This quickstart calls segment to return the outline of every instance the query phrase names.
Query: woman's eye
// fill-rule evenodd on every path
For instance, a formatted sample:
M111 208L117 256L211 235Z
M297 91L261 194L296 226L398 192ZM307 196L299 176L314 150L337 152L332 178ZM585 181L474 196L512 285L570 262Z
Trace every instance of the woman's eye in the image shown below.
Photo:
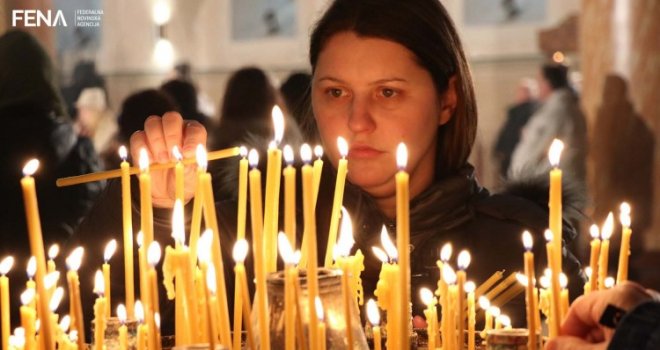
M341 89L334 88L330 88L329 90L328 88L328 94L336 98L341 97L343 93Z
M389 98L395 96L396 93L394 89L388 88L383 88L381 91L382 96Z

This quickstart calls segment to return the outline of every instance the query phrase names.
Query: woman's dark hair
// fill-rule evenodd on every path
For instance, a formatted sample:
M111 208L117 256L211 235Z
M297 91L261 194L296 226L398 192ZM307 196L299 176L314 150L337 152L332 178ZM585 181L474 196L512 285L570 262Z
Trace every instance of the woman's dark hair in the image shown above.
M133 132L144 129L144 123L148 117L154 115L161 116L167 112L172 111L178 111L178 107L172 98L167 94L161 91L153 89L142 90L127 97L122 104L121 111L118 118L119 128L119 141L123 143L128 142Z
M439 127L436 161L436 176L441 177L454 173L466 163L475 139L477 124L477 110L471 75L462 45L453 23L445 9L438 0L417 0L413 1L391 0L335 0L318 22L311 36L310 49L310 62L314 72L320 54L328 40L335 34L348 31L353 32L359 36L379 38L399 43L415 54L418 63L430 73L439 94L446 92L451 77L456 77L457 105L452 117L447 123Z
M193 119L198 112L197 105L197 93L196 89L192 83L182 80L174 79L168 81L161 85L160 89L166 93L175 100L181 113L185 119Z
M243 121L259 119L269 120L273 106L276 102L277 97L275 89L264 71L255 67L248 67L237 70L229 79L223 99L221 108L220 123L230 120L237 121Z
M560 64L544 64L541 69L542 74L545 80L547 80L549 84L553 90L570 87L568 76L568 67L564 65Z

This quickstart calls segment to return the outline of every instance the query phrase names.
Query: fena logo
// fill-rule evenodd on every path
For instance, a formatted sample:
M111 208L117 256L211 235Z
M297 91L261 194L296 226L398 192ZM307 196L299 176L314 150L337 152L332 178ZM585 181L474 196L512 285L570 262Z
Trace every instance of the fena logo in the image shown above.
M16 27L17 23L22 22L24 27L39 27L43 24L50 27L61 25L67 27L66 21L61 10L58 10L53 18L52 11L48 9L45 13L40 10L30 9L23 10L19 9L17 10L12 10L12 26Z

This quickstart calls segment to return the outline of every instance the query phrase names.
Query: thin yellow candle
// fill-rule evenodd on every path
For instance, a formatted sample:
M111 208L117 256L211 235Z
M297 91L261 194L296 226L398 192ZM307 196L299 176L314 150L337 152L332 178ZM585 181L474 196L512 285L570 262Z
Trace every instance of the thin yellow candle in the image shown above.
M155 318L150 316L149 314L154 314L152 315L160 314L159 303L158 284L158 280L156 268L157 265L160 260L162 254L160 245L154 240L149 246L147 252L147 261L149 266L147 274L148 288L150 294L149 301L149 307L147 317L150 334L150 344L155 345L155 349L159 349L160 347L159 325ZM153 324L149 324L149 322L153 322Z
M35 310L29 306L35 297L35 291L31 289L26 289L21 295L21 299L22 305L20 309L21 320L21 324L25 331L25 350L36 350L36 327L35 329L36 314ZM9 338L6 339L9 341Z
M620 207L620 220L622 227L622 233L617 276L617 285L628 280L628 272L630 249L630 240L632 232L631 227L631 218L630 213L631 211L629 203L623 202Z
M184 166L182 162L183 156L180 151L176 144L172 149L172 155L176 161L175 170L175 199L184 202Z
M147 273L146 249L144 245L144 236L141 230L136 234L136 243L138 247L138 259L140 295L142 299L148 299L147 288L147 280L146 271Z
M339 216L341 212L347 169L347 162L346 157L348 154L348 145L346 141L343 137L337 137L337 144L340 157L337 167L337 173L333 203L331 214L326 252L325 256L324 265L326 268L330 268L332 264L334 248L337 238L339 222Z
M350 269L348 256L350 255L350 251L354 243L351 221L347 211L342 207L342 219L340 237L335 248L335 258L342 273L341 280L343 305L346 328L347 349L353 349L353 340L352 323L351 310L354 300L351 289L350 278Z
M279 203L280 184L282 171L282 152L278 147L283 138L284 128L284 118L281 110L276 104L272 110L272 116L274 132L274 140L270 143L267 153L267 167L265 197L264 225L263 229L265 254L266 272L268 273L276 271L277 253L277 243Z
M481 337L485 339L486 335L486 333L492 329L493 324L493 320L491 311L490 306L491 308L490 302L487 297L483 296L482 296L478 298L478 303L481 309L484 310L485 314L485 319L484 328L481 334Z
M185 229L183 209L182 201L176 200L173 211L172 222L172 236L175 242L176 247L172 254L174 261L174 267L176 278L176 283L175 300L179 308L175 311L183 314L183 318L179 318L183 323L181 326L188 329L186 333L189 337L189 341L198 341L198 334L197 317L195 299L195 292L192 267L190 260L190 250L185 244ZM147 321L149 319L147 314Z
M70 342L66 333L70 326L71 321L69 315L65 315L57 326L57 337L58 349L66 350L70 348Z
M310 164L312 156L309 144L303 144L300 151L301 158L304 163L301 171L302 175L303 201L304 227L304 240L308 258L307 265L308 306L309 314L309 334L310 348L314 349L319 342L318 325L318 316L316 312L316 308L311 306L315 304L315 298L318 294L317 250L316 231L315 213L313 199L313 170Z
M475 283L471 281L465 282L464 290L467 295L468 315L468 350L475 350L476 333L475 330L476 323L475 300L475 296L474 292L476 287Z
M447 349L455 349L457 345L457 331L456 333L457 326L456 322L457 318L457 306L458 292L456 283L457 279L457 275L453 269L449 264L444 264L442 274L448 287L447 291L448 303L446 312L443 309L443 318L447 317L447 323L446 321L443 337L443 344L447 344Z
M535 344L537 343L536 338L536 329L537 329L535 313L538 313L537 309L534 304L534 286L535 276L534 255L532 251L533 245L533 238L529 231L524 231L522 238L525 251L524 256L524 269L527 282L525 285L526 289L527 328L529 332L528 341L528 349L534 349Z
M557 337L560 327L561 318L560 320L560 304L561 306L560 298L559 271L556 262L554 253L553 234L551 230L545 230L544 235L547 242L546 247L548 261L550 268L550 288L549 293L550 309L549 337L552 338Z
M119 154L122 161L120 165L121 175L122 209L123 237L124 271L125 296L127 315L128 319L134 319L134 306L135 294L134 287L133 238L132 215L132 205L129 163L126 161L127 157L127 151L126 147L122 145L119 149Z
M235 289L234 294L234 314L233 322L234 326L233 335L233 349L241 349L241 338L243 302L242 298L243 296L242 287L243 287L241 282L245 275L245 270L244 261L247 255L248 249L248 242L244 239L238 239L233 248L233 258L235 262L234 273L235 271L235 281L234 285ZM250 317L250 315L245 315L246 319Z
M128 348L127 326L126 325L127 317L127 313L126 308L123 304L119 304L116 311L117 317L120 323L119 332L119 350L127 350Z
M284 183L284 230L291 245L294 247L296 246L296 214L295 210L296 200L296 169L293 167L294 155L293 149L289 145L285 145L283 151L284 159L287 165L283 171Z
M140 192L140 207L141 227L144 237L144 246L148 247L153 240L153 213L152 202L151 179L149 168L149 158L146 148L140 149L139 164L141 172L139 176Z
M489 309L492 316L494 322L494 326L493 329L500 329L502 328L501 317L500 319L501 314L501 310L497 307L492 305Z
M466 298L465 291L466 273L465 271L470 264L471 260L471 257L468 251L464 250L459 253L457 263L458 270L457 275L457 289L458 295L457 306L458 314L457 325L458 329L457 340L459 349L463 349L465 334L465 323L467 318L466 311Z
M372 249L382 263L378 282L374 294L378 299L378 305L387 312L387 316L389 320L395 320L397 310L394 306L393 300L396 289L395 287L399 272L399 266L395 263L398 259L398 253L394 244L393 244L384 225L381 231L381 241L386 253L374 246ZM386 329L387 334L394 334L395 322L387 322ZM387 336L387 348L395 348L395 340L393 336Z
M247 196L248 170L248 160L246 159L248 152L247 148L241 145L240 150L241 158L239 162L239 175L238 197L237 220L237 240L244 239L245 237ZM191 247L194 242L191 239Z
M551 310L550 287L550 277L549 273L541 276L539 280L541 287L540 294L539 309L546 317L546 324L549 331L552 331L551 325L553 324Z
M560 285L561 289L560 300L560 307L561 319L563 320L567 314L569 307L569 296L567 287L568 285L568 281L567 277L563 272L560 276Z
M598 278L599 290L606 290L604 282L607 276L608 272L609 248L611 234L612 236L614 222L613 215L610 211L607 217L601 231L601 247L599 257L599 263Z
M104 338L106 326L106 300L104 296L105 287L103 273L99 270L97 270L94 282L94 293L98 295L94 305L94 350L104 350Z
M278 236L278 246L281 257L285 264L284 308L285 312L284 322L285 340L285 350L295 350L296 322L296 311L295 284L295 279L297 279L297 271L295 265L295 258L293 250L285 233L280 232ZM234 324L237 322L235 319Z
M558 269L556 272L553 267L553 273L557 274L561 273L562 261L562 172L559 168L560 157L564 147L563 142L555 138L550 147L548 154L549 162L553 168L550 172L549 217L549 227L553 234L553 251L555 255L553 258Z
M321 350L326 350L326 327L325 323L323 306L320 298L317 295L315 298L315 305L316 313L318 316L318 326L317 330L318 336L318 341L316 349ZM350 340L349 343L350 346Z
M76 330L78 334L78 346L81 350L85 343L85 336L84 329L85 325L83 317L83 313L81 300L79 276L77 272L81 264L84 252L84 248L78 247L66 258L66 264L69 269L67 277L69 292L70 315L72 319L72 328Z
M217 313L213 311L218 309L218 305L216 293L216 288L217 284L215 280L216 275L214 269L215 269L213 264L209 264L207 272L205 281L206 285L206 290L208 302L208 309L207 309L210 326L209 343L211 349L215 349L215 342L219 339L218 328L218 322ZM240 335L240 328L234 330Z
M48 258L47 265L47 273L51 273L55 271L56 271L56 265L54 259L58 256L59 252L59 245L57 244L52 244L49 248L47 253L49 260Z
M491 275L488 279L476 288L475 293L475 298L479 298L480 297L502 278L504 271L505 270L499 270L501 271L497 271Z
M46 260L44 254L43 240L36 193L35 182L32 176L38 168L39 164L39 160L33 159L27 163L23 169L24 176L21 180L21 185L23 194L30 245L32 255L35 256L37 264L36 275L36 282L37 294L41 302L37 302L39 309L39 313L43 319L50 320L50 311L47 304L47 292L44 285L43 280L46 273ZM54 340L52 327L49 322L43 322L40 333L41 344L44 349L50 349Z
M410 309L410 238L409 205L410 200L409 193L409 176L405 169L407 165L408 153L405 145L401 142L397 148L397 165L400 170L396 173L396 204L397 244L397 250L399 254L400 277L397 286L400 290L400 298L397 302L400 309L397 322L397 333L401 335L401 340L402 344L407 344L409 339Z
M420 297L424 305L426 305L426 309L424 310L424 314L426 318L428 339L428 349L436 349L436 340L438 332L437 325L437 313L436 309L437 301L430 289L424 287L420 289Z
M208 304L210 296L207 285L205 275L208 274L208 265L211 260L210 255L211 255L209 247L212 239L212 232L208 229L200 238L197 243L198 245L197 251L200 252L199 259L199 264L197 268L193 267L194 271L194 276L195 296L197 300L196 307L196 311L199 317L199 323L202 325L199 330L200 338L202 341L212 336L211 315L218 310L210 310ZM216 343L219 339L217 337L215 341Z
M207 159L198 159L197 179L194 196L190 228L190 237L189 242L191 250L190 258L193 265L197 262L198 256L197 249L200 236L202 219L202 212L204 204L204 197L203 199L204 192L202 188L202 183L205 176L206 168L203 164L199 165L199 161L205 162ZM204 151L203 146L199 145L197 148L198 158L203 155Z
M111 239L106 246L104 252L104 264L102 265L102 269L104 278L105 288L105 296L107 303L106 317L109 318L111 315L111 271L109 261L115 253L117 247L117 243L115 239Z
M589 291L596 291L598 288L598 270L599 272L598 263L601 246L599 227L595 224L590 226L590 234L592 238L590 245L590 264L589 266L592 272L589 276ZM584 293L587 294L587 292Z
M366 304L367 314L368 319L372 326L373 339L374 345L374 350L381 350L382 346L382 341L380 325L380 314L378 310L378 307L376 303L373 299L369 299Z
M250 298L246 275L244 273L240 282L242 286L241 290L242 294L243 308L243 315L252 315L250 302ZM247 334L247 344L249 349L256 349L254 338L254 334L250 317L243 317L244 322L244 326L246 330Z
M447 324L449 317L445 317L448 313L449 308L449 304L448 287L443 274L444 267L448 262L451 257L453 250L453 246L449 243L445 243L442 247L440 253L440 258L437 262L437 264L439 271L438 290L437 290L443 315L440 326L445 342L447 339L446 337L448 333Z
M10 323L9 298L9 280L6 275L11 269L15 260L12 256L8 256L0 262L0 306L1 316L0 320L1 324L2 342L3 349L9 349L9 341L11 325Z
M148 334L148 330L147 325L144 324L144 312L142 304L140 300L135 301L135 315L138 325L137 329L137 333L136 346L137 350L147 350Z
M322 172L323 166L323 162L322 158L324 153L322 146L316 145L313 150L315 155L316 159L313 164L314 191L314 203L316 207L319 190Z

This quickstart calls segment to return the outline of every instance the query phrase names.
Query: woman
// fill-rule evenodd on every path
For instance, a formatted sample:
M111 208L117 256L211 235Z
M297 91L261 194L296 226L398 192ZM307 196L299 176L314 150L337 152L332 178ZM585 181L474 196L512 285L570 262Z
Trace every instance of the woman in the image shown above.
M410 151L407 170L410 174L411 214L412 296L423 285L434 287L437 280L436 262L441 244L451 241L456 249L469 249L473 257L473 264L468 270L469 277L480 284L496 270L507 269L508 273L522 269L521 233L526 228L535 234L537 256L543 261L542 233L547 224L547 212L543 207L523 198L509 195L491 195L476 182L473 168L466 162L475 137L477 114L471 77L457 33L444 8L437 0L406 1L386 0L336 0L319 22L311 37L310 62L313 70L312 99L315 120L330 164L335 167L340 157L335 145L338 135L346 138L350 146L348 158L348 181L344 203L354 220L356 247L364 251L366 269L362 275L365 294L373 293L381 264L370 254L371 246L380 245L379 233L384 224L394 233L395 219L395 150L398 143L404 141ZM151 117L145 124L145 130L134 134L131 140L131 151L135 160L141 148L147 148L156 161L174 145L182 146L188 157L193 155L195 145L206 142L206 131L197 123L184 121L176 114L167 114L162 117ZM335 171L329 165L324 171L317 210L319 256L324 256ZM172 207L174 190L173 177L154 173L153 205L168 208ZM235 217L231 204L220 209L224 257L229 260ZM579 262L565 249L564 270L572 281L579 285ZM575 233L572 227L565 226L564 239L572 239ZM521 309L511 316L524 314ZM413 306L420 303L414 297ZM545 265L539 260L538 269Z

